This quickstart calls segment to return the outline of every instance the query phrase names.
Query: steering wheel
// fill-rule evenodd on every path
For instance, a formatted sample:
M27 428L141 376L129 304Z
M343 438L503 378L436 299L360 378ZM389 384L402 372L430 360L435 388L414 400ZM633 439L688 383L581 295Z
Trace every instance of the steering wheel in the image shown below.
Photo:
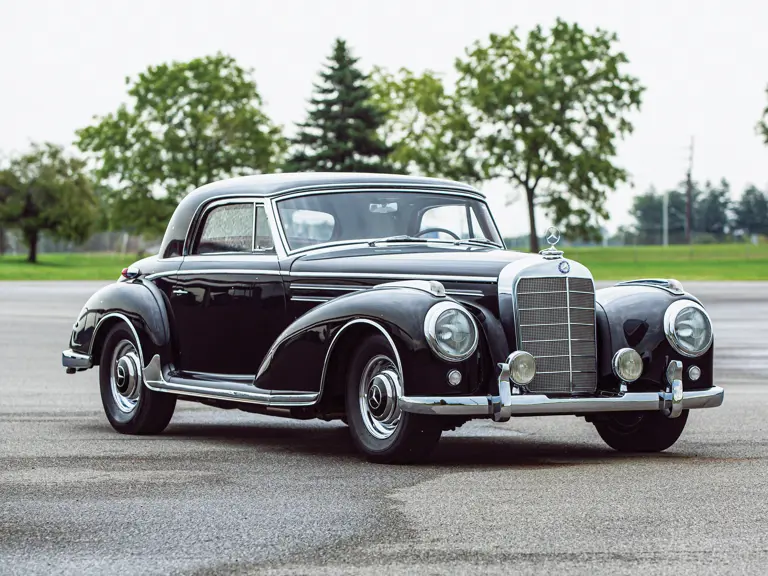
M415 234L415 237L420 237L425 234L433 232L442 232L447 234L451 236L456 240L460 240L460 238L457 234L450 230L443 228L435 227L433 228L429 228L422 230Z

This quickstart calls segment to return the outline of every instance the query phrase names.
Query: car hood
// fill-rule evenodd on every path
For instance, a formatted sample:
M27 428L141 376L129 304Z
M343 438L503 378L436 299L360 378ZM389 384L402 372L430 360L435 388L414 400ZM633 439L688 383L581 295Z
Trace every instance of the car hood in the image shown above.
M495 281L502 269L510 263L526 258L541 259L536 255L503 250L461 246L410 245L397 246L333 249L312 252L296 259L291 266L291 274L318 276L327 275L336 277L343 275L353 279L356 275L368 278L379 276L385 281L390 279L420 277L469 282Z

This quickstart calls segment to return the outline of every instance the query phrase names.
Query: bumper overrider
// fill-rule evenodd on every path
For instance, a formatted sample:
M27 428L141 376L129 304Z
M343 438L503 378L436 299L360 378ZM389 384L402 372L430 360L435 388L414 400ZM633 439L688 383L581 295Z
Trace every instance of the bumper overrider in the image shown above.
M667 372L667 389L663 392L623 392L611 395L584 397L550 397L546 395L526 393L510 381L508 363L500 364L499 395L442 397L434 396L401 396L398 403L402 411L413 413L446 416L492 417L494 421L503 422L514 416L537 415L583 415L605 412L646 411L661 411L670 418L678 417L683 410L717 407L723 403L724 389L717 386L703 390L684 391L682 381L682 363L673 360Z
M68 349L62 352L62 365L66 368L68 372L71 372L89 369L94 365L91 356L73 351L72 349Z

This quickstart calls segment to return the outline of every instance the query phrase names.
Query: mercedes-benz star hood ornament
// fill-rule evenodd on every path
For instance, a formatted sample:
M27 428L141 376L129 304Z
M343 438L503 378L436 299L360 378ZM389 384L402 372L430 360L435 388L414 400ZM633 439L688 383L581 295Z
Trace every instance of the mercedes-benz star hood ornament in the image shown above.
M540 251L540 254L546 259L557 259L562 258L563 252L557 249L556 250L556 245L560 240L560 232L556 227L552 226L547 229L545 239L549 246L548 248Z

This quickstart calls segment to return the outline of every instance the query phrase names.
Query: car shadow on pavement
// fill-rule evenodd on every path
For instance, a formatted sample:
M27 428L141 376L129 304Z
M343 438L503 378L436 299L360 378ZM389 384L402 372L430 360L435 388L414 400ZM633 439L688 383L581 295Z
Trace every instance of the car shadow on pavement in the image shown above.
M434 452L420 465L434 467L452 466L517 467L565 466L631 460L673 460L697 457L674 451L654 454L624 454L616 452L597 441L593 444L582 441L577 443L544 441L530 437L491 436L485 437L467 437L447 436L442 438ZM209 441L219 444L243 446L248 445L273 451L284 451L286 455L329 456L347 456L353 459L364 459L356 450L346 426L339 423L317 425L297 424L293 421L279 421L274 423L260 422L252 424L173 424L161 436L180 440Z

